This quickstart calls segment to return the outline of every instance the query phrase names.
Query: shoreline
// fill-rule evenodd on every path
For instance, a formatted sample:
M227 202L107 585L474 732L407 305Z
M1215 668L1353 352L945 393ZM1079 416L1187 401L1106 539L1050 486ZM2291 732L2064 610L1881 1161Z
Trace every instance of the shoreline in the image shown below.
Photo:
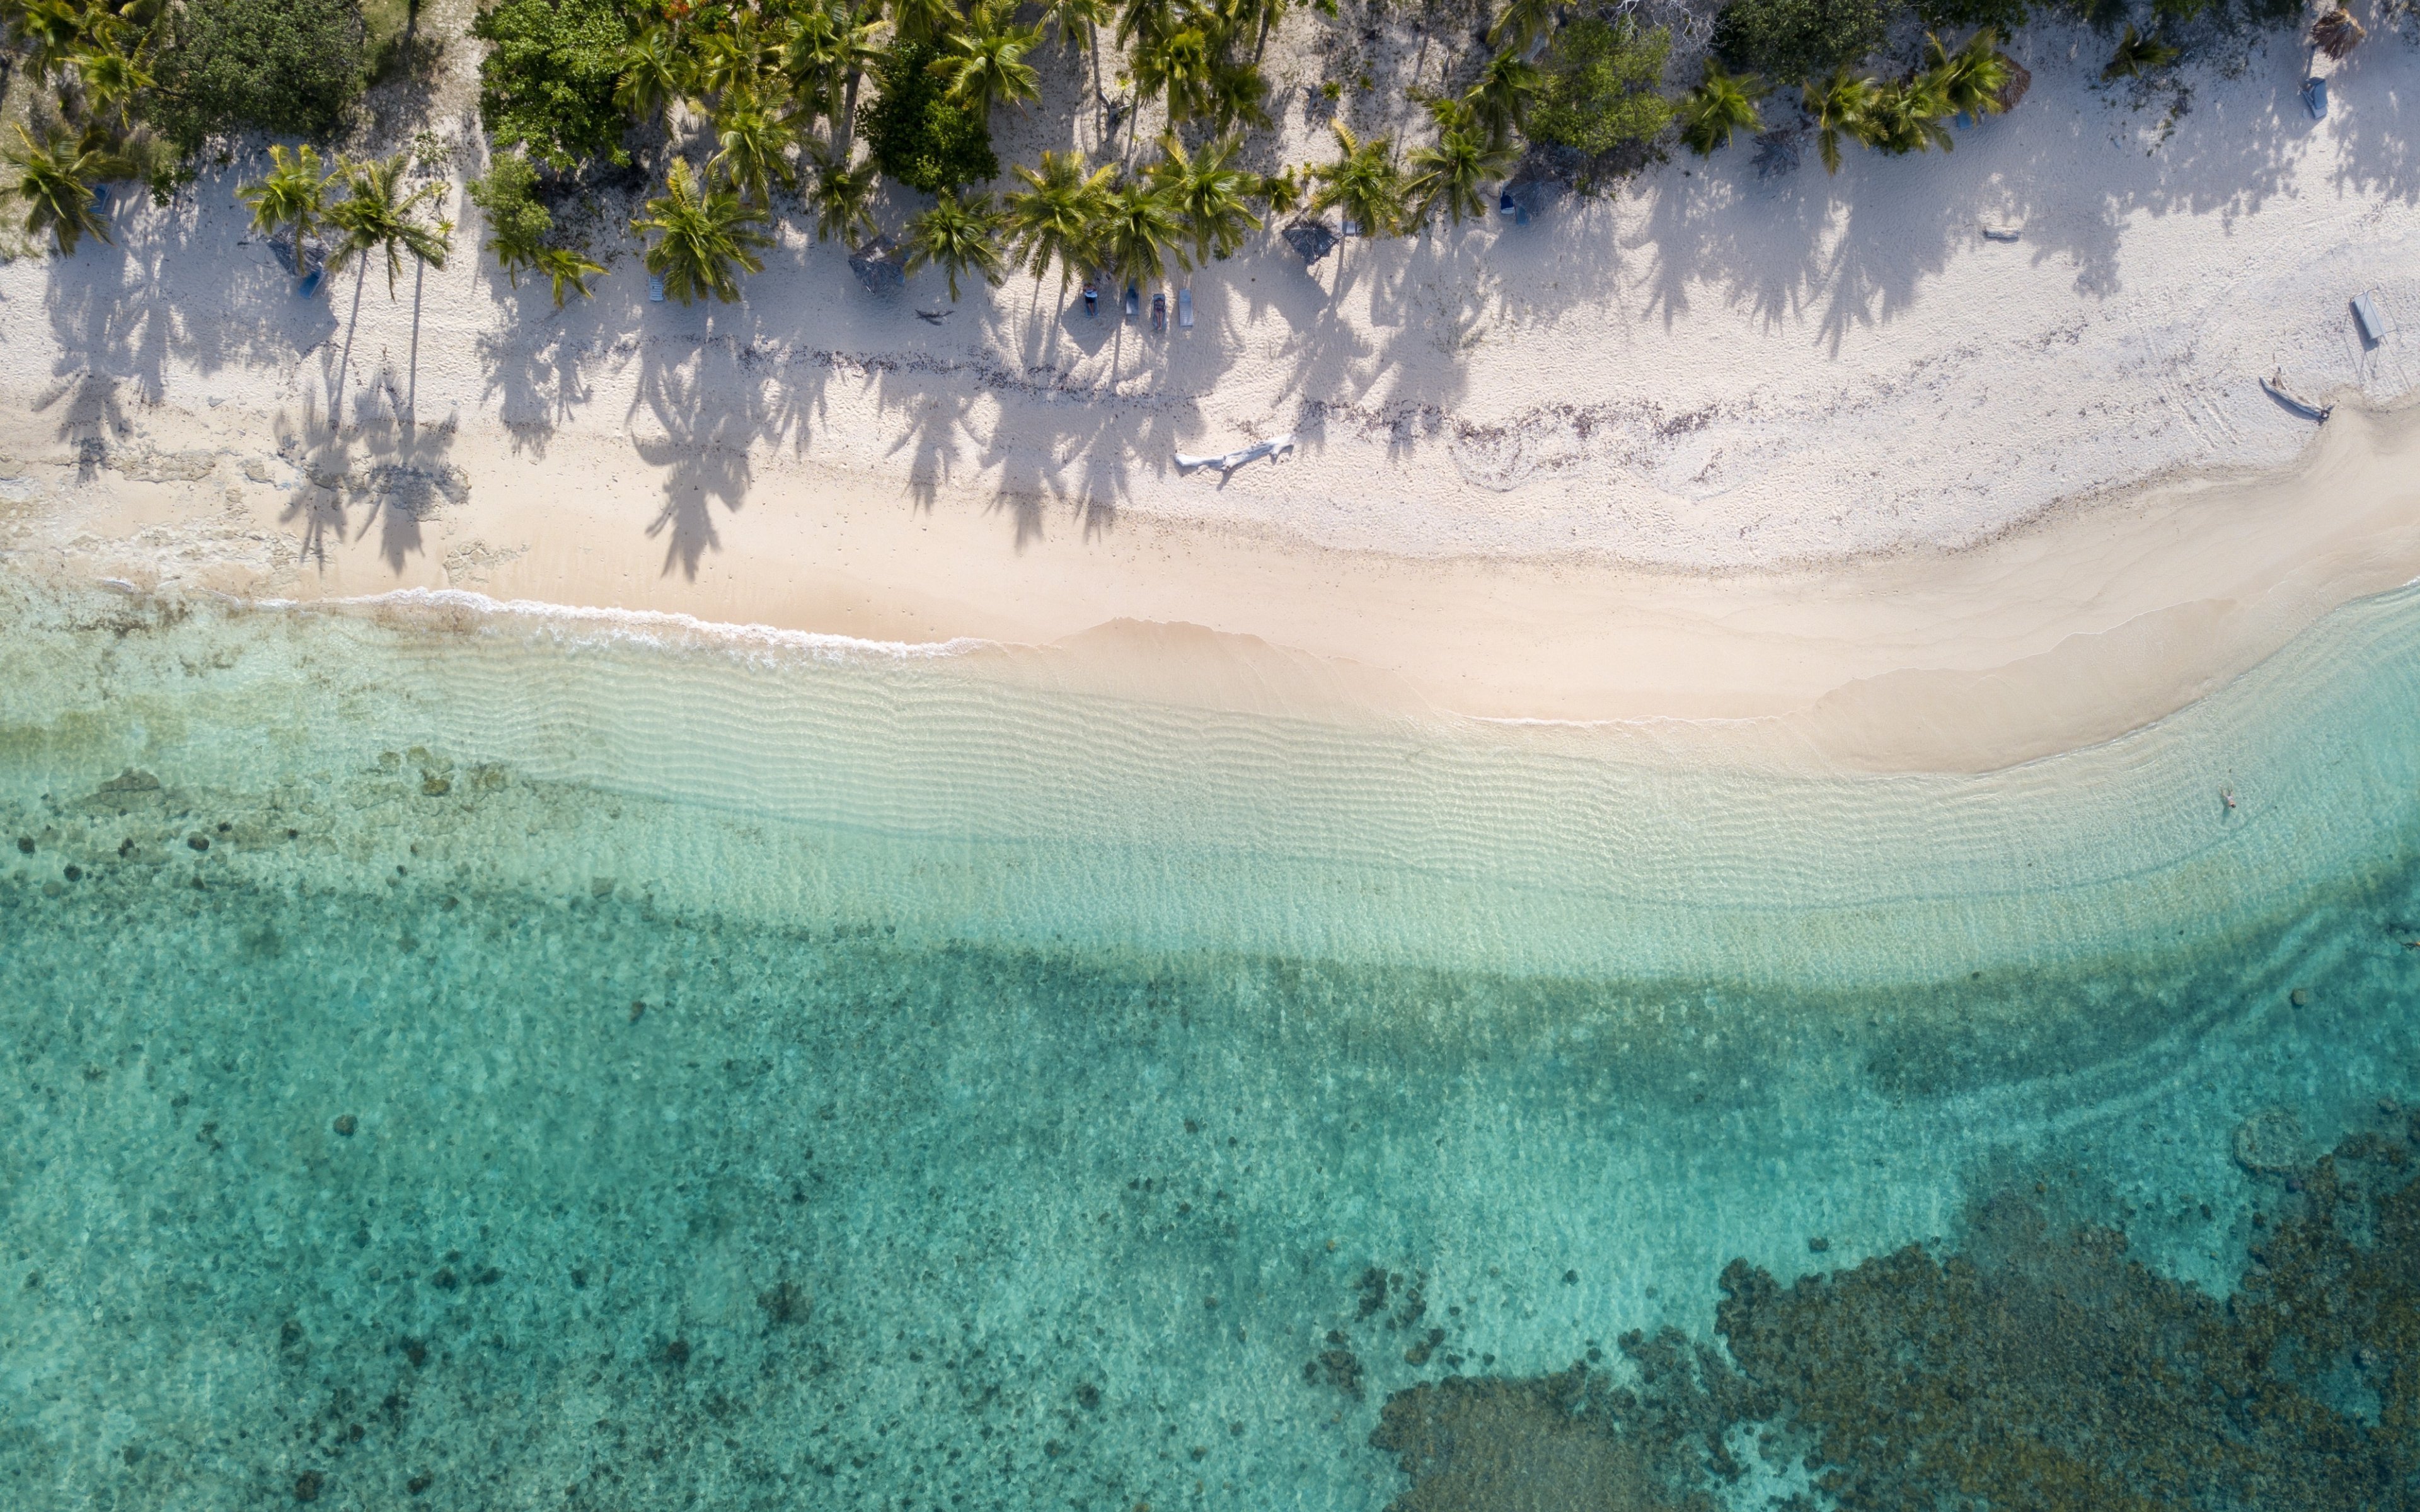
M1974 548L1931 548L1798 572L1694 575L1565 559L1421 559L1325 548L1248 528L1132 517L1074 539L1053 532L1007 548L985 501L939 495L921 506L768 459L729 548L678 573L645 531L597 529L661 502L659 476L603 447L546 460L546 489L512 486L511 438L466 425L445 439L444 467L477 482L458 505L438 485L421 510L375 500L325 531L320 561L296 555L275 454L240 458L245 424L212 439L205 416L181 438L220 443L89 470L61 451L49 463L103 480L56 483L8 554L86 582L115 578L140 591L201 588L246 599L373 603L399 592L461 590L492 602L690 617L708 635L762 628L902 647L1047 648L1055 677L1177 703L1246 698L1289 656L1321 664L1311 679L1350 702L1490 720L1649 725L1699 748L1803 753L1823 764L1872 771L1984 771L2102 742L2176 712L2256 664L2338 606L2420 577L2420 405L2374 413L2344 408L2291 469L2220 482L2183 477L2061 508ZM409 467L416 441L389 442L355 470Z

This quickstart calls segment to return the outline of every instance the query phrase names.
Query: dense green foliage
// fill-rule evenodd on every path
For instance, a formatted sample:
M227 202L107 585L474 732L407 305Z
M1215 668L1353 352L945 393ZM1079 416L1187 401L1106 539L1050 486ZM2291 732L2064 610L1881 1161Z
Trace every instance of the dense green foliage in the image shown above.
M1713 39L1714 53L1730 69L1753 72L1768 80L1795 84L1860 61L1882 49L1887 40L1888 14L1882 0L1736 0L1718 16Z
M912 188L933 193L995 178L1001 172L985 118L977 112L952 100L944 82L931 67L938 55L930 44L902 41L884 51L876 69L878 96L860 108L860 130L883 174Z
M1587 16L1571 22L1556 34L1545 57L1549 79L1543 95L1528 110L1530 136L1596 155L1653 139L1672 117L1673 104L1656 91L1670 46L1670 33L1662 27L1643 34L1627 19L1614 25Z
M613 97L624 69L623 54L633 34L634 8L621 0L504 0L476 18L471 34L489 45L481 68L480 116L498 152L520 147L535 161L566 171L588 160L628 161L620 142L628 120Z
M187 0L166 13L165 35L156 48L158 87L147 113L158 127L188 153L208 138L253 128L277 135L321 139L336 134L363 86L365 32L360 0Z
M1934 31L1959 31L1986 26L2002 37L2012 36L2029 18L2027 0L1916 0L1914 10L1926 26Z

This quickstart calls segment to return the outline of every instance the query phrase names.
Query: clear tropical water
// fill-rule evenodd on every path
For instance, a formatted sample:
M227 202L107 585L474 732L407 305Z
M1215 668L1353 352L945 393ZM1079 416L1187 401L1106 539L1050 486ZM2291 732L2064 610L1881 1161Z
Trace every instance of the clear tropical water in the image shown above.
M2406 1505L2419 1496L2420 1241L2410 1173L2420 1062L2420 595L2354 605L2223 695L2114 746L1986 777L1887 779L1684 759L1685 733L1546 731L1335 706L1260 663L1185 704L1122 693L1061 664L425 604L371 616L53 595L0 579L0 1495L13 1507L1190 1507L1893 1505L1947 1453L1990 1505ZM2184 1405L2114 1438L2073 1426L2109 1381ZM1917 1424L1993 1404L1947 1449ZM1999 1340L1979 1364L1933 1334Z

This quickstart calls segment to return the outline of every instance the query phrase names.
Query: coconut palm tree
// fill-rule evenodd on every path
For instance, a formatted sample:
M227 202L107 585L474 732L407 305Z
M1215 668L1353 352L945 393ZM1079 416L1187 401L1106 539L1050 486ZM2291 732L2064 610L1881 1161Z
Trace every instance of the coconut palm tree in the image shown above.
M1483 184L1507 176L1519 158L1519 149L1479 130L1475 120L1463 120L1443 131L1435 146L1416 149L1408 158L1412 171L1404 189L1415 220L1424 221L1441 208L1457 226L1466 218L1483 218L1487 206ZM1471 113L1466 104L1461 114L1467 117Z
M1157 281L1165 273L1172 253L1178 253L1187 233L1181 216L1167 195L1146 179L1135 177L1110 189L1103 197L1101 221L1093 238L1094 247L1115 277L1136 284Z
M1273 122L1265 104L1269 85L1256 65L1221 61L1214 68L1202 111L1217 131L1226 131L1239 127L1257 130L1267 129Z
M0 17L27 48L26 69L28 76L39 82L71 54L88 45L91 39L90 11L70 0L21 0L9 7L5 17Z
M1898 83L1878 85L1871 105L1854 133L1869 146L1895 156L1938 147L1946 152L1954 150L1954 137L1943 123L1952 115L1940 80L1929 74L1920 73Z
M332 272L374 250L383 251L392 300L406 254L429 268L442 269L449 252L453 223L441 217L433 225L422 222L416 212L425 202L442 201L446 185L432 181L406 193L402 181L411 165L409 152L398 152L381 161L342 161L337 171L348 190L347 197L326 212L328 224L344 234L326 260Z
M765 214L729 190L701 185L685 161L675 159L668 176L665 193L645 203L646 215L631 222L633 234L654 233L657 239L646 247L643 259L647 271L663 278L665 292L685 305L703 296L728 302L739 298L738 272L754 273L763 270L757 250L771 245L771 238L764 233Z
M951 97L964 107L986 118L994 108L1005 104L1018 104L1039 99L1038 71L1023 58L1039 40L1040 27L1019 27L1012 23L1013 6L997 0L982 0L969 18L969 25L951 34L934 70L947 82Z
M1050 262L1057 261L1062 268L1062 295L1079 267L1092 263L1098 252L1094 242L1118 170L1111 164L1090 169L1081 149L1063 152L1045 150L1038 169L1017 163L1012 171L1026 187L1005 195L1005 232L1037 282Z
M1166 196L1190 232L1194 264L1233 254L1249 232L1262 228L1262 219L1249 210L1248 199L1258 186L1258 176L1230 165L1241 143L1233 136L1219 138L1189 151L1172 131L1162 136L1160 160L1149 170L1152 182Z
M830 148L820 142L812 142L809 150L815 176L808 196L815 214L815 234L818 241L837 236L845 245L872 238L877 228L871 208L878 173L871 162L849 162L843 155L848 147Z
M1488 45L1503 52L1526 54L1551 27L1557 0L1509 0L1506 9L1491 28L1487 36Z
M896 35L904 41L933 41L957 28L961 14L951 0L889 0L892 23Z
M719 100L739 93L754 94L765 73L778 69L782 61L782 38L767 34L752 8L734 8L725 26L706 33L693 41L694 85L699 94Z
M149 68L152 51L151 39L146 35L131 52L123 52L113 46L102 46L76 53L69 59L81 80L94 114L106 114L120 109L136 92L155 86L156 81Z
M332 177L315 147L304 143L290 155L284 145L271 147L271 171L262 179L238 190L238 198L252 208L254 228L265 236L273 236L281 229L291 228L295 277L303 277L305 240L324 216L326 187Z
M1306 199L1305 177L1301 170L1286 166L1275 174L1262 176L1254 192L1267 206L1271 219L1291 215L1302 206Z
M1164 99L1169 121L1173 125L1214 113L1223 41L1201 15L1195 13L1179 25L1140 39L1132 59L1132 77L1140 100Z
M844 99L855 78L878 57L879 22L869 22L831 0L800 8L782 33L780 69L801 100L797 120L803 130L818 114L830 121L834 141L844 140L853 101Z
M706 169L760 207L769 207L772 189L791 190L796 182L786 153L797 138L789 123L769 112L759 100L752 88L737 87L723 97L713 117L718 147Z
M1947 50L1935 36L1928 33L1927 42L1934 63L1929 71L1938 79L1942 96L1953 114L1965 113L1978 117L2003 111L2003 94L2012 74L2009 61L1998 52L1995 33L1988 27L1979 30L1955 52Z
M906 240L907 255L903 270L911 275L926 266L938 266L944 271L951 301L959 299L959 276L971 270L982 275L986 282L997 284L1006 269L999 243L1001 219L988 193L979 193L970 200L963 200L955 190L944 190L933 206L910 221Z
M2104 82L2122 77L2138 77L2145 73L2157 71L2172 66L2180 55L2178 49L2139 34L2133 25L2128 24L2125 29L2116 50L2102 75Z
M533 263L534 270L550 279L553 305L559 309L564 305L566 290L575 291L584 298L592 296L589 281L605 270L602 265L571 249L551 246L539 250Z
M1310 202L1314 212L1336 208L1369 238L1391 234L1401 222L1404 206L1404 179L1388 138L1358 139L1341 119L1330 122L1342 154L1335 162L1311 165L1309 172L1316 187Z
M1843 133L1858 141L1876 102L1877 85L1870 77L1854 74L1845 65L1820 82L1810 80L1802 90L1803 106L1815 126L1819 153L1829 174L1838 174L1841 160L1839 141Z
M694 60L675 24L660 23L650 27L625 46L620 56L621 72L613 96L615 104L635 121L645 122L657 118L673 101L688 98L695 83Z
M72 142L63 132L39 143L20 125L15 127L20 146L0 153L19 172L12 193L27 207L23 226L28 235L51 234L61 255L73 255L83 236L109 243L107 224L95 212L96 184L129 176L133 166L98 133L88 132Z
M1754 131L1761 123L1757 101L1769 90L1756 75L1732 75L1713 57L1707 56L1700 84L1682 97L1677 113L1682 125L1682 141L1702 157L1729 145L1737 130Z
M1544 88L1547 81L1544 70L1515 54L1507 51L1492 56L1464 98L1485 131L1497 142L1508 140L1513 131L1526 129L1528 106Z

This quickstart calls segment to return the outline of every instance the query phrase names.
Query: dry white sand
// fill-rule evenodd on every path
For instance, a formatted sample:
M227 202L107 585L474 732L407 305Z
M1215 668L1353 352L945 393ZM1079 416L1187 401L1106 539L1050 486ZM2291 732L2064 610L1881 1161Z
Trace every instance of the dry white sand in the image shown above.
M1656 170L1607 203L1565 208L1532 224L1348 247L1308 272L1275 241L1192 275L1200 324L1187 333L1061 310L1056 278L970 291L952 314L934 276L893 297L865 295L833 249L788 238L738 307L651 306L631 259L564 312L468 254L388 298L380 274L306 302L244 229L229 173L168 210L130 215L119 248L0 268L0 508L16 560L152 585L310 597L428 585L900 639L1056 640L1116 621L1194 624L1366 664L1447 708L1509 717L1742 718L1796 713L1829 752L1877 764L1993 764L2113 733L2169 710L2257 657L2330 605L2420 573L2410 419L2396 407L2420 385L2420 156L2412 151L2420 51L2383 35L2337 72L2332 116L2314 124L2293 98L2303 58L2281 43L2237 79L2203 79L2174 129L2091 85L2102 42L2046 30L2018 44L2037 81L2018 113L1960 134L1958 151L1757 181L1744 149ZM1296 454L1221 477L1179 474L1170 457L1293 432ZM2280 367L2296 388L2346 405L2322 437L2265 397L2256 378ZM2358 342L2345 302L2367 288L2399 328L2376 348ZM1983 223L2023 227L2014 244L1983 239Z

